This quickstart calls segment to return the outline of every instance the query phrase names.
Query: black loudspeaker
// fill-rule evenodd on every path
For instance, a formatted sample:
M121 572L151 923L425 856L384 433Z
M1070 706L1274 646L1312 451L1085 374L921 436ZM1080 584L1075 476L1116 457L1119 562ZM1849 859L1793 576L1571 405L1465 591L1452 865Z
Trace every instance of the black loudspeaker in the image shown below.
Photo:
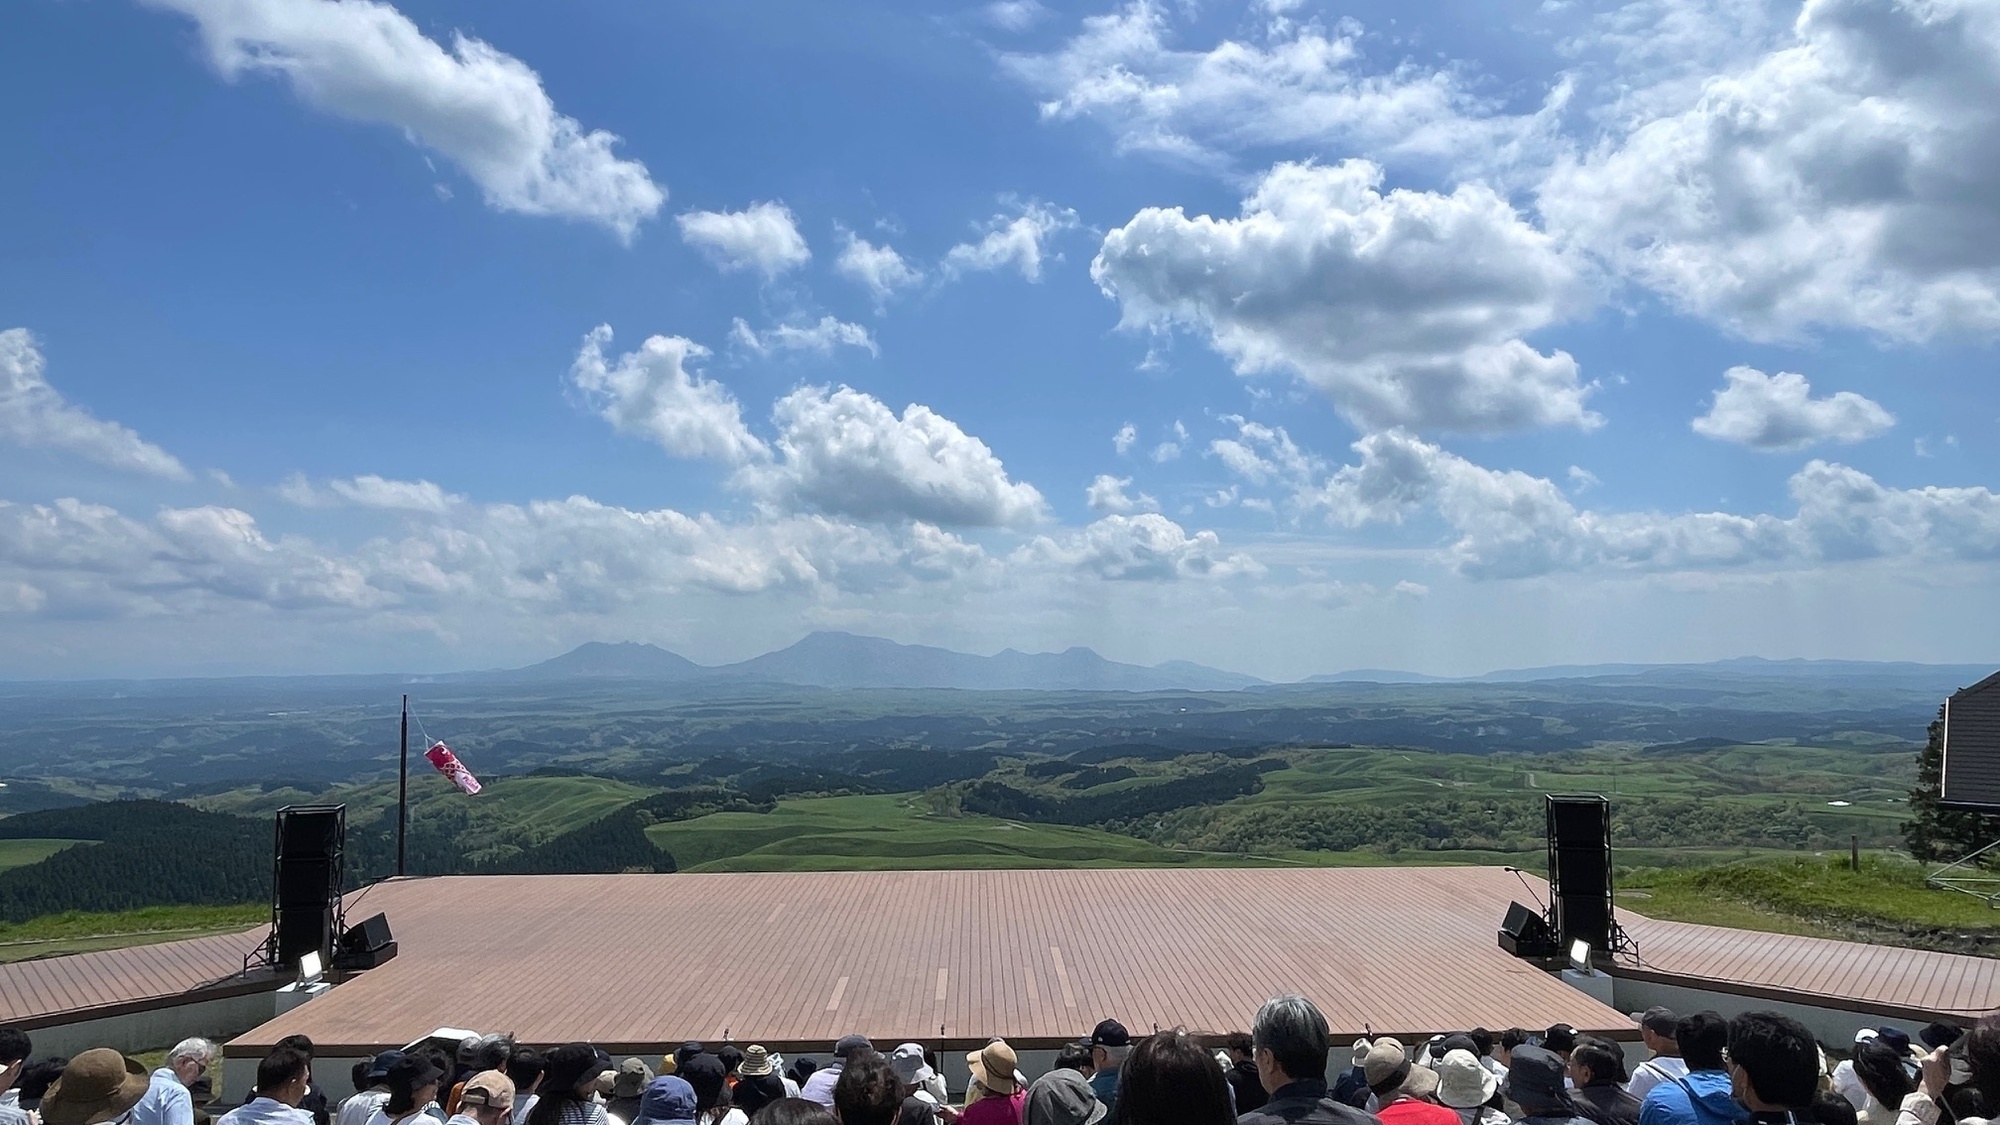
M276 819L273 890L273 927L268 958L274 966L292 968L308 953L319 953L323 963L330 957L340 922L340 905L344 879L344 806L289 806L279 811Z
M1572 796L1548 795L1546 800L1549 877L1557 938L1564 951L1579 939L1588 943L1594 954L1607 954L1617 946L1618 932L1614 921L1609 801L1601 796Z
M372 968L394 957L397 952L397 945L392 936L386 915L378 913L346 929L341 936L334 961L335 967L347 971L357 971Z
M1525 958L1543 958L1556 956L1559 952L1554 933L1542 914L1516 901L1511 903L1499 932L1499 944L1502 949L1515 956Z

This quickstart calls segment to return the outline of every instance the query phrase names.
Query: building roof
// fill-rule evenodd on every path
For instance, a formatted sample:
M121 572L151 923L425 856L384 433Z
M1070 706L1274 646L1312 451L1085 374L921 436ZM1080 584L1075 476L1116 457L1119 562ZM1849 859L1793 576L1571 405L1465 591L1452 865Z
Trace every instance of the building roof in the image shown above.
M216 995L278 987L286 978L270 973L243 974L245 955L264 940L264 929L150 945L0 964L0 1022L31 1027L184 1002L191 994Z

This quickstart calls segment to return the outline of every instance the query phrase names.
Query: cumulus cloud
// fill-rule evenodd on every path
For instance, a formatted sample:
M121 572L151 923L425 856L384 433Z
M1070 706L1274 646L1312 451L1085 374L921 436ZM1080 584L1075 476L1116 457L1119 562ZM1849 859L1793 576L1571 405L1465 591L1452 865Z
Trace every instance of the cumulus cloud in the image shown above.
M281 78L309 105L348 119L392 126L416 143L460 166L480 187L489 205L505 211L579 219L604 225L626 240L663 205L666 196L642 163L613 155L619 138L602 130L586 131L578 121L558 112L536 73L523 62L479 40L455 33L449 50L425 36L412 21L390 5L369 0L145 0L195 19L211 64L228 80L250 73Z
M1137 440L1137 434L1136 427L1131 423L1125 423L1114 434L1112 440L1115 452L1122 456L1129 452Z
M1078 33L1050 52L1002 54L1001 67L1036 96L1044 120L1089 119L1110 130L1120 151L1144 152L1202 166L1227 166L1233 153L1274 147L1450 160L1455 166L1479 168L1518 160L1521 149L1546 147L1567 91L1558 86L1540 112L1513 116L1464 89L1452 68L1433 69L1411 64L1373 70L1362 55L1362 27L1345 19L1331 32L1314 21L1296 22L1274 7L1261 39L1225 39L1206 49L1176 47L1168 6L1160 0L1133 0L1111 13L1085 18Z
M1099 474L1086 489L1086 501L1092 511L1113 514L1128 514L1144 511L1158 511L1158 501L1144 492L1132 497L1125 492L1133 483L1131 478L1119 478L1109 474Z
M0 331L0 439L17 445L61 449L110 467L178 480L192 479L179 460L125 426L96 418L89 411L66 401L45 378L45 359L32 334L23 328Z
M1234 415L1226 415L1221 420L1236 427L1236 437L1212 440L1209 450L1229 471L1255 485L1264 485L1275 480L1302 481L1310 478L1321 466L1320 460L1297 445L1283 427L1273 427Z
M779 202L757 202L738 212L694 211L677 217L683 241L699 250L716 267L725 272L754 269L770 280L809 261L812 256L789 208Z
M1300 502L1347 526L1401 521L1419 512L1432 512L1457 536L1444 553L1455 569L1473 578L1508 578L1584 569L1671 571L1762 565L1792 567L1879 557L1922 556L1958 560L2000 559L2000 495L1984 488L1893 489L1852 468L1814 459L1790 479L1789 490L1797 508L1794 516L1642 512L1612 513L1579 509L1552 481L1520 472L1485 468L1405 432L1370 434L1354 444L1359 462L1342 467L1299 495Z
M1550 426L1594 427L1601 420L1584 405L1589 391L1568 352L1540 353L1522 337L1559 319L1577 290L1577 269L1547 236L1524 221L1505 200L1483 185L1462 185L1451 194L1381 189L1382 168L1368 161L1350 160L1334 166L1280 164L1263 177L1236 218L1189 217L1180 209L1147 208L1107 235L1091 269L1094 280L1121 305L1122 325L1137 329L1179 325L1201 330L1241 374L1287 370L1328 394L1344 414L1364 430L1394 426L1490 433Z
M619 431L651 440L676 457L710 459L734 465L768 456L768 448L744 425L739 404L727 388L688 369L688 364L709 354L706 349L682 337L658 335L647 338L639 349L609 361L603 351L613 337L607 324L589 332L571 368L570 379L587 403Z
M912 266L891 246L873 244L842 227L837 232L843 244L835 263L836 271L867 289L879 307L897 292L921 283L923 272Z
M1540 190L1539 205L1551 228L1682 307L1752 338L1788 338L1817 327L1866 329L1893 338L1923 340L1944 332L2000 332L2000 194L1990 190L2000 172L2000 10L1978 0L1806 0L1785 43L1738 68L1713 75L1673 111L1643 121L1621 138L1557 168Z
M1076 211L1031 200L1012 215L1002 214L994 216L979 241L955 245L946 254L941 267L948 276L955 277L967 272L999 270L1010 267L1017 269L1027 281L1040 281L1047 240L1055 234L1077 228L1080 224Z
M303 476L295 474L280 485L277 491L282 498L303 507L325 507L348 506L394 511L442 513L466 499L460 495L447 493L439 486L427 480L407 481L388 479L371 473L346 480L329 480L324 487L316 487Z
M1794 451L1827 441L1853 444L1880 434L1893 426L1896 419L1878 403L1854 392L1842 391L1824 398L1813 398L1805 376L1785 371L1772 376L1744 365L1725 371L1727 386L1715 392L1709 412L1692 420L1693 431L1708 437L1766 451Z
M760 333L754 330L741 317L733 320L730 338L740 345L761 355L786 351L808 351L823 355L831 354L838 347L855 347L879 356L879 347L866 327L825 315L818 322L810 324L779 324Z
M1226 578L1238 575L1261 573L1264 569L1253 557L1224 549L1216 533L1206 530L1190 535L1179 524L1155 512L1135 515L1108 515L1080 529L1057 536L1039 536L1016 551L1012 560L1018 564L1032 563L1055 564L1110 580L1165 580L1181 578Z
M748 465L738 474L737 485L781 508L837 514L865 520L915 520L943 526L1024 527L1046 518L1046 501L1032 485L1010 480L1000 459L980 440L964 432L956 423L919 404L907 405L900 416L875 397L844 387L803 387L776 401L772 416L779 432L772 463Z

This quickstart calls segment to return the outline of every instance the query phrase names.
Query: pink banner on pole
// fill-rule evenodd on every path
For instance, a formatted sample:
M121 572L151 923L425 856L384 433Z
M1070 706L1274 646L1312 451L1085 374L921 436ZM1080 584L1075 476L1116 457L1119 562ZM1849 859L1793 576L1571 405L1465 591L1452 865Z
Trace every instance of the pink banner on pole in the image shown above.
M447 777L460 789L469 795L477 795L481 790L481 785L474 775L464 766L444 743L440 741L433 743L425 755L439 772Z

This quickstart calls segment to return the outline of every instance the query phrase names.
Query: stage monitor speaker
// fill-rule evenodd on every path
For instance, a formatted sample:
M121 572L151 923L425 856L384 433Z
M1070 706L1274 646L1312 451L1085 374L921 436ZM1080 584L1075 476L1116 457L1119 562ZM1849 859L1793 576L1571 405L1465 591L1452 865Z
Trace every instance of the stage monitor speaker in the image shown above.
M1557 956L1559 952L1554 933L1541 913L1516 901L1511 903L1499 932L1499 946L1513 956L1525 958L1545 958Z
M1945 702L1939 804L1945 808L1986 813L2000 813L2000 676L1995 676L1956 693Z
M1578 940L1587 942L1595 954L1606 954L1614 948L1617 929L1614 920L1609 801L1602 796L1550 795L1546 799L1549 876L1557 939L1564 951Z
M357 971L373 968L397 955L397 944L393 939L386 915L379 913L347 928L342 935L333 963L335 967L344 971Z
M344 878L344 806L289 806L279 811L276 819L273 888L273 926L268 957L274 966L293 968L306 953L318 952L324 960L330 960L340 921L340 904Z

